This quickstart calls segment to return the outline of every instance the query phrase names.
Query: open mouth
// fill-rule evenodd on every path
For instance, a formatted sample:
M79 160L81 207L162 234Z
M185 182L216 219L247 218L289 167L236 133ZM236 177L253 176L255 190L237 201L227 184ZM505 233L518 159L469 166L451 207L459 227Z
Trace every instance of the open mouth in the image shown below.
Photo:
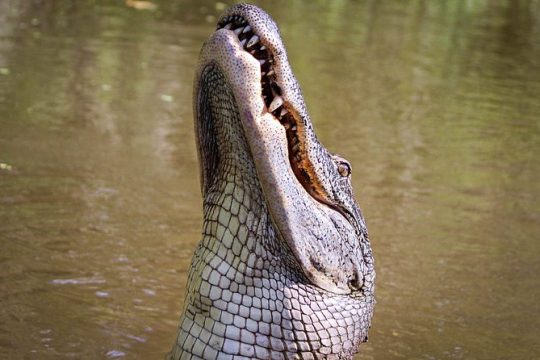
M303 124L295 119L296 111L283 100L282 91L278 83L274 67L275 61L272 52L261 42L261 38L255 33L250 25L241 15L231 15L220 20L216 29L226 29L235 33L243 49L259 61L261 73L261 81L262 97L267 109L282 125L286 131L289 159L294 174L302 185L314 198L326 203L321 186L315 175L310 162L306 155L306 143L300 139L305 139Z
M362 249L358 242L367 237L360 221L362 215L357 211L350 186L350 165L343 159L331 153L319 143L312 126L297 82L288 63L285 49L281 41L277 27L269 17L262 16L247 5L240 5L220 18L216 32L202 52L202 66L212 62L223 68L227 75L225 79L236 97L239 120L245 134L250 135L248 145L270 215L279 235L295 256L303 271L312 283L323 289L339 294L344 294L361 289L363 285Z

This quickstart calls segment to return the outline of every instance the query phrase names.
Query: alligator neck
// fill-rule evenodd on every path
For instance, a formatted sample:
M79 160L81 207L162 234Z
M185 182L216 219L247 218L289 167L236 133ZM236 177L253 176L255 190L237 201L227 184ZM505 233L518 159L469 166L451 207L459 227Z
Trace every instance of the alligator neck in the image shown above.
M219 28L204 45L195 79L194 104L195 124L200 163L204 216L202 238L195 252L188 277L185 301L175 344L169 355L169 359L232 359L331 358L350 359L367 336L373 312L373 260L363 218L352 194L349 165L346 160L330 153L316 139L297 84L291 72L275 23L261 10L249 5L237 5L221 18Z
M201 89L201 97L212 98L219 92L220 106L214 106L209 102L209 116L219 113L220 127L211 131L225 132L230 141L215 145L220 157L205 193L203 236L194 255L188 279L188 288L176 343L170 355L172 359L189 358L219 359L237 355L258 359L280 358L291 353L308 358L317 355L339 354L343 357L352 356L359 344L366 336L368 317L363 313L371 313L371 299L366 301L341 295L329 294L309 284L294 257L278 238L270 216L247 143L239 121L234 121L238 114L234 105L227 114L223 109L223 103L235 103L229 88L216 67L210 67L205 75L213 77L212 87Z

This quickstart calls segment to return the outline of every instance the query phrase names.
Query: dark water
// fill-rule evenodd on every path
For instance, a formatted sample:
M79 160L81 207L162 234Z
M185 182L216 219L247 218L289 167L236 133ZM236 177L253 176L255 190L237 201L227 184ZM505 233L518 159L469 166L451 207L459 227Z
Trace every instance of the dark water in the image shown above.
M540 1L417 1L260 1L280 25L292 65L300 81L319 136L328 147L352 160L356 193L369 225L378 270L377 305L371 337L358 359L540 359ZM225 4L195 1L160 1L155 9L135 9L145 3L114 1L3 1L0 9L0 357L8 359L120 358L139 359L161 358L173 342L183 295L186 273L201 227L201 203L191 115L191 82L198 52Z

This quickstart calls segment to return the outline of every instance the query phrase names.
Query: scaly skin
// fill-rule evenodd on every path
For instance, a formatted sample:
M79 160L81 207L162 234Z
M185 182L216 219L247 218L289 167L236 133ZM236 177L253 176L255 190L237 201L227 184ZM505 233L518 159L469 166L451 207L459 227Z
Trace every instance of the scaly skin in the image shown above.
M372 316L374 280L373 260L364 220L354 199L350 182L350 165L343 159L328 152L316 138L297 83L290 69L277 26L265 12L251 5L235 5L221 17L217 30L203 46L195 79L194 96L195 123L201 169L201 180L204 203L203 237L194 255L189 275L185 303L175 344L168 359L278 359L351 358L366 339Z

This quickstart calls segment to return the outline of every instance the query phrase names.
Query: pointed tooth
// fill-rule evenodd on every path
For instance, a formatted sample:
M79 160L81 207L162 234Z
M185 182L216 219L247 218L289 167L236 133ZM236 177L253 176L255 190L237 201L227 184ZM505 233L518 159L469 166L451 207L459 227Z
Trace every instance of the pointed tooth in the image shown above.
M246 39L242 39L244 40L240 41L241 46L242 46L243 48L246 43Z
M292 149L295 153L299 150L300 145L297 141L297 143L293 144Z
M232 27L232 23L228 23L222 28L230 30Z
M266 60L265 59L261 59L259 60L260 64L261 65L262 65L266 63Z
M268 76L273 75L274 75L274 70L272 69L270 69L267 74Z
M238 35L242 32L244 28L242 27L240 27L234 30L234 31L236 35Z
M260 48L260 50L265 50L266 48L263 44Z
M251 31L251 26L249 25L247 25L242 32L242 33L246 33L250 31Z
M288 112L286 108L282 108L280 115L281 116L283 116L287 114Z
M297 126L296 125L292 125L291 128L291 130L296 131L297 130Z
M247 47L250 47L254 45L258 42L259 42L259 37L257 35L253 35L250 39L247 44Z
M273 100L269 106L268 110L270 111L268 112L272 112L278 108L283 105L283 98L282 100L281 96L275 96Z

